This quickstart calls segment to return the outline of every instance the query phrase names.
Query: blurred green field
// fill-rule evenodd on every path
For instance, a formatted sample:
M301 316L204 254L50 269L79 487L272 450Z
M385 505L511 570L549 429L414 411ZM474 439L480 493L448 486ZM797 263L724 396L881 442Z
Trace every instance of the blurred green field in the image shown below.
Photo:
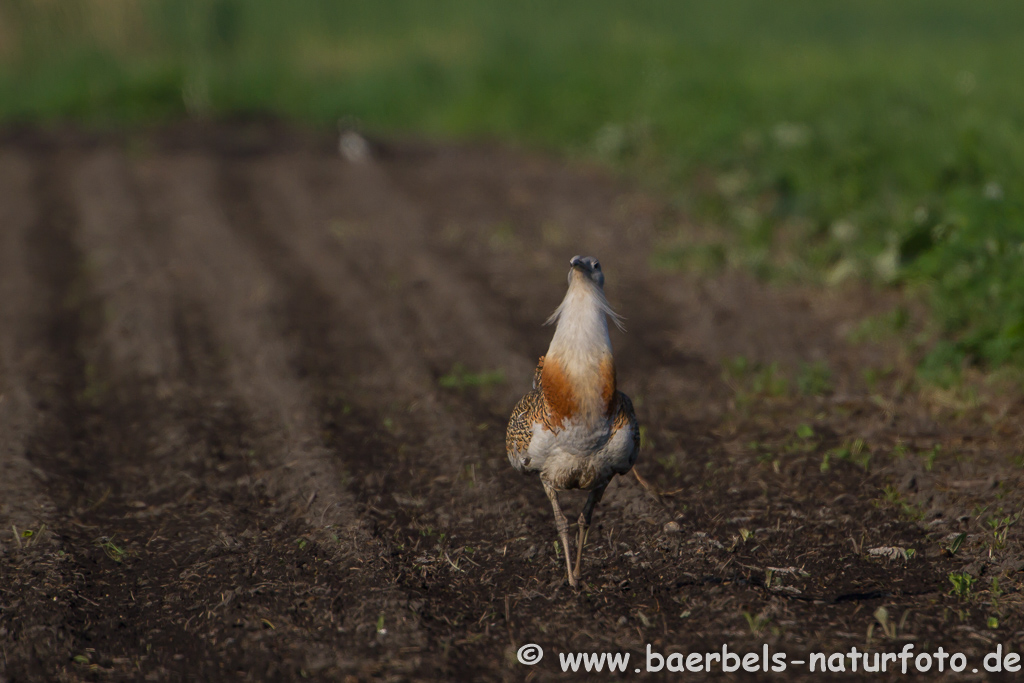
M942 338L921 367L938 380L968 362L989 368L1024 361L1024 3L927 0L845 2L729 0L715 3L653 2L508 2L453 0L362 3L313 0L7 0L0 7L0 122L72 120L103 126L259 111L325 127L344 117L375 133L399 132L446 138L498 138L575 156L599 157L655 186L710 231L711 243L696 245L666 229L665 246L655 261L663 267L749 267L766 277L835 284L851 276L913 289L929 299Z

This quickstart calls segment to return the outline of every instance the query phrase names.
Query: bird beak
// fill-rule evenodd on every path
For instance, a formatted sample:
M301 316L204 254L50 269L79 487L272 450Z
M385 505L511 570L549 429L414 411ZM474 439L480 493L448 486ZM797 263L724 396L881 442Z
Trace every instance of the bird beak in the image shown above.
M576 268L584 270L588 270L586 265L581 257L577 255L570 260L570 264L572 268Z

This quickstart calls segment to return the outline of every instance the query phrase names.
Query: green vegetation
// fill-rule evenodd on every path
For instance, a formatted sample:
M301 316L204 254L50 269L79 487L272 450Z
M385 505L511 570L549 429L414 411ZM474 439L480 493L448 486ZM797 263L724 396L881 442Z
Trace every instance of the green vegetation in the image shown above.
M865 471L869 470L872 455L862 438L844 441L843 445L829 450L824 455L819 469L823 472L828 472L835 462L842 461L852 462L860 467ZM890 491L886 490L886 500L892 503L898 502L891 499Z
M43 536L46 529L46 524L42 524L38 530L26 529L19 531L16 525L12 525L13 537L15 542L19 548L23 548L28 547L39 541Z
M801 363L796 380L797 389L801 395L807 396L822 395L831 391L832 387L830 370L824 363L817 361L813 363Z
M1001 508L996 515L987 519L987 525L992 529L993 537L993 542L991 548L995 550L1003 550L1006 546L1007 538L1010 528L1018 522L1022 514L1021 512L1011 515L1003 514Z
M954 556L962 545L966 538L967 534L963 532L954 537L952 541L947 550L950 556Z
M780 365L774 362L766 366L759 363L749 361L746 357L740 356L731 359L726 359L722 362L723 370L723 380L735 390L738 403L747 404L754 396L777 397L785 395L789 392L790 384Z
M752 635L759 636L766 630L770 623L770 618L763 614L754 615L744 611L743 614Z
M976 578L965 572L951 572L948 578L953 587L950 592L961 600L966 600L970 598L977 580Z
M1024 93L1018 69L1024 61L1024 4L1008 0L967 3L950 0L859 0L852 2L725 0L717 3L639 2L506 3L469 0L357 2L242 0L12 0L0 6L0 121L72 119L102 124L264 112L327 127L344 118L374 132L411 132L429 136L495 137L607 161L648 181L711 231L701 245L667 225L658 265L665 267L747 267L764 276L834 284L852 276L912 288L930 299L940 337L921 369L941 381L964 362L1024 364Z
M920 504L907 501L897 487L893 485L885 485L882 490L884 501L890 506L896 508L905 519L911 521L919 521L925 518L925 511ZM906 558L909 559L909 553Z
M113 537L109 538L104 537L97 541L97 546L111 559L118 564L122 563L128 552L122 547L114 543Z
M451 372L439 378L438 383L441 387L461 390L469 387L484 388L503 383L505 379L504 374L501 370L495 370L483 372L470 372L462 363L455 363Z

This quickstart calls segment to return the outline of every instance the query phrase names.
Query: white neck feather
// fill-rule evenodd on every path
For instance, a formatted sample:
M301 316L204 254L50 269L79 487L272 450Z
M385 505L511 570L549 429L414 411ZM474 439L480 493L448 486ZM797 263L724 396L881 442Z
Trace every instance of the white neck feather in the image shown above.
M591 281L575 277L570 280L568 291L560 305L548 320L548 324L557 321L557 326L548 350L546 357L556 359L575 382L586 382L596 376L602 359L610 357L612 353L608 324L608 316L619 324L619 318L611 309L602 289Z

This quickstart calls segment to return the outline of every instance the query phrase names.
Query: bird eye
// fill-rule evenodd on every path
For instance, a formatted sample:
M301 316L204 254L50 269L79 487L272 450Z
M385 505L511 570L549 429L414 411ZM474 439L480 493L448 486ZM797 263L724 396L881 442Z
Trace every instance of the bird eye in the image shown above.
M594 261L593 266L595 270L600 270L601 267L599 262L598 261Z

